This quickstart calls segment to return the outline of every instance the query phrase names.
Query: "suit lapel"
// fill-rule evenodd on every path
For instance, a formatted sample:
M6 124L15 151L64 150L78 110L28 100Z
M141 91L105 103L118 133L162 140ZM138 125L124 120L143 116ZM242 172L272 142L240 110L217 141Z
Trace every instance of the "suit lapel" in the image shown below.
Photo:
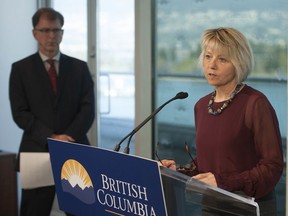
M63 93L63 88L65 83L64 83L66 79L65 77L66 77L67 66L67 62L65 57L62 53L60 56L59 63L59 69L58 82L58 86L59 94L57 95L61 95L62 91Z
M52 90L49 76L44 64L39 54L40 53L36 53L33 57L33 61L35 65L36 69L35 70L35 76L38 76L41 83L46 86L47 91L50 95L52 97L50 97L54 104L56 98Z

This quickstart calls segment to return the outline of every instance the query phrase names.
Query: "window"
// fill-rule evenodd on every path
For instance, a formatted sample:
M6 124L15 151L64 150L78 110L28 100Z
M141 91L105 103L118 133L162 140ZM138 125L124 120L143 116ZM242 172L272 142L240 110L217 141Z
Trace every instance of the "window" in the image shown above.
M283 144L283 151L286 156L287 122L287 50L288 16L288 2L282 0L268 1L258 0L252 1L220 0L216 1L210 0L157 0L155 4L155 26L154 33L155 77L156 107L160 105L180 91L188 92L189 98L185 100L171 103L158 115L155 125L155 143L158 143L158 153L161 158L174 158L182 164L189 162L190 158L185 152L185 141L192 147L191 153L195 156L194 112L193 108L198 99L213 90L206 82L198 65L198 57L200 53L200 36L205 29L219 27L233 27L243 32L248 39L254 52L255 64L253 72L246 83L263 92L269 99L276 111L279 121ZM286 167L277 188L277 195L279 215L285 215L285 185Z
M88 62L91 65L95 65L96 60L96 68L89 68L95 79L95 91L97 95L97 102L99 109L96 111L99 118L99 127L91 132L97 131L97 138L93 144L104 148L111 149L127 134L133 129L134 125L134 0L124 0L120 1L114 0L101 0L88 2L98 6L88 12L95 14L88 14L87 5L87 1L78 1L71 4L69 0L55 0L52 5L63 14L65 20L63 40L61 44L61 51L64 53ZM88 41L92 41L91 44L96 44L97 56L92 53L91 56L87 56L88 52ZM96 23L96 26L89 26L90 32L97 31L96 39L88 33L87 23ZM87 20L92 17L97 17L96 20ZM134 151L134 144L131 149L132 154Z
M77 4L73 4L69 3L70 2L66 0L62 0L58 1L56 0L52 3L54 3L54 8L60 12L64 17L64 23L63 30L64 28L63 40L61 44L61 51L64 53L80 59L87 62L88 61L87 54L87 9L86 11L87 6L85 1L78 1ZM69 7L66 6L69 5Z
M124 0L120 1L114 0L98 0L98 23L97 27L98 37L97 45L98 53L98 57L97 66L100 73L100 125L101 147L112 149L123 139L134 127L134 96L135 92L134 81L134 0ZM131 145L131 153L134 153L134 145ZM125 141L122 145L121 151L123 150L126 144Z

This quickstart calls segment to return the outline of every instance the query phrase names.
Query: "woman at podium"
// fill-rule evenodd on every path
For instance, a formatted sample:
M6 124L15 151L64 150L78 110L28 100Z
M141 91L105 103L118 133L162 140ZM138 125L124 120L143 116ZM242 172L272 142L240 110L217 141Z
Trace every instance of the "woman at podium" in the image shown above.
M241 193L251 197L254 197L260 208L260 212L269 212L269 215L276 215L276 201L274 193L274 188L281 176L283 169L283 157L281 139L277 116L272 106L267 98L263 93L244 83L252 69L253 63L253 53L247 40L243 34L237 30L232 28L216 28L207 30L203 33L201 44L202 51L199 58L199 61L203 69L207 82L214 87L214 91L200 99L195 105L194 109L196 133L196 145L197 155L191 167L196 167L193 178L213 186L221 188L231 192ZM162 160L164 166L175 169L175 161L167 160Z

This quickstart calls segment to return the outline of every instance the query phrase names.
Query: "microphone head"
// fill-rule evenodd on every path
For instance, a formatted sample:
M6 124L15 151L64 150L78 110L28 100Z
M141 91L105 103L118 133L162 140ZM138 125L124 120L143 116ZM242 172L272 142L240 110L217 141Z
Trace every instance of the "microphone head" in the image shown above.
M186 92L180 92L176 94L175 98L178 99L184 99L188 97L188 93Z

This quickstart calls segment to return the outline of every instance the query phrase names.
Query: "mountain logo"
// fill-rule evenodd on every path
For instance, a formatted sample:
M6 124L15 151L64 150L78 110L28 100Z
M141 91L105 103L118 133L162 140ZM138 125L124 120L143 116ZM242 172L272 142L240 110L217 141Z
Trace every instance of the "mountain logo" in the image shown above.
M83 202L87 204L91 204L95 203L95 196L93 184L89 175L85 168L77 161L73 159L68 159L70 160L66 160L62 167L61 172L61 179L62 187L63 191L69 193Z

